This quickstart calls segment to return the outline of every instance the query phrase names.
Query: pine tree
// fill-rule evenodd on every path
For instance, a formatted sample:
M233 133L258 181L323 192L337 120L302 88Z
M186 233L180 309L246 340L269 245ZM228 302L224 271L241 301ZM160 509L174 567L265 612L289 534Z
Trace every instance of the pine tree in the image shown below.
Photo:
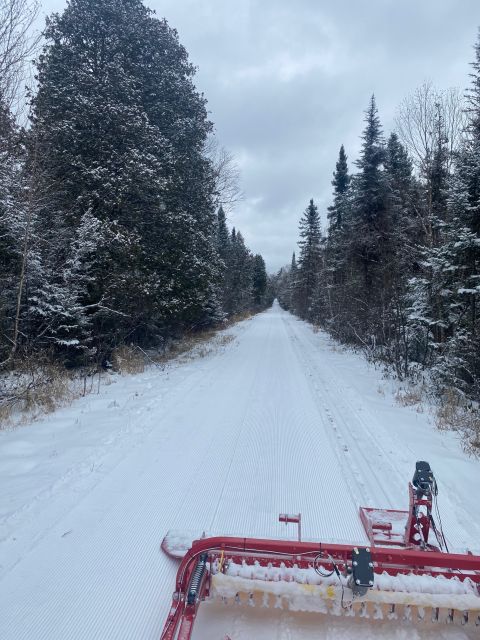
M366 112L366 127L362 137L362 147L360 157L356 163L359 171L355 184L355 215L353 232L357 238L356 251L361 263L364 277L365 292L367 299L372 295L374 284L374 273L378 260L385 220L385 205L386 187L383 166L385 159L385 149L379 117L374 95L372 96L369 107Z
M299 243L300 252L298 264L298 274L295 299L296 311L302 319L310 318L312 297L317 285L318 273L320 267L321 255L321 237L320 220L318 210L312 198L299 223L299 231L300 239Z
M286 310L294 312L296 307L295 303L297 290L297 265L295 252L293 252L290 265L282 268L279 271L274 277L272 282L274 290L274 297L276 296L281 307Z
M226 312L230 315L244 312L250 309L252 304L253 272L253 259L251 254L245 245L242 234L233 227L231 234L230 241L231 250L227 280L227 289Z
M472 64L471 85L467 93L468 105L467 113L468 117L467 129L469 134L466 140L459 165L467 185L469 202L469 206L463 218L470 228L476 233L480 235L480 28L479 30L475 50L475 59Z
M296 293L298 285L298 268L296 260L296 256L295 252L293 252L289 271L287 276L286 287L283 303L284 308L292 311L296 309Z
M231 265L231 246L230 237L226 221L226 216L222 206L220 206L217 213L216 234L216 248L221 261L219 268L219 281L221 305L223 310L226 311L228 304L229 291L228 293L229 272Z
M11 343L15 313L15 307L22 249L23 225L20 197L19 151L18 136L13 118L6 104L0 94L0 292L0 363L6 359L11 349Z
M415 202L419 192L412 173L412 163L405 148L401 143L396 133L392 133L387 142L385 162L385 175L387 187L386 208L387 232L383 254L383 278L382 283L384 306L383 335L383 357L395 365L397 374L401 379L409 374L409 334L406 298L409 280L418 269L420 254L417 243L421 232L415 212Z
M470 75L471 79L471 86L466 92L468 104L467 108L468 122L468 130L473 140L480 138L480 27L478 30L477 40L474 46L475 58L473 62L471 63L472 71Z
M479 251L480 237L464 223L464 217L469 205L468 185L458 172L453 177L448 199L449 219L442 232L443 240L441 247L431 252L437 261L437 285L444 300L445 338L442 344L435 344L436 354L434 369L436 381L441 390L451 387L458 389L469 398L480 399L480 341L476 313L480 300L480 270Z
M226 221L226 216L222 206L220 206L217 213L216 240L217 249L220 257L224 262L225 264L227 263L230 249L230 238Z
M339 152L339 156L333 176L332 186L334 187L333 198L333 203L328 209L329 226L325 252L325 276L324 280L327 321L331 329L335 326L337 330L346 323L340 318L347 305L344 296L344 287L346 279L346 254L348 250L348 237L350 225L349 214L350 209L349 192L351 180L348 170L347 158L343 144Z
M291 262L290 268L291 268L292 275L296 273L297 268L296 257L295 252L293 252Z
M266 305L267 283L268 282L265 262L261 255L258 254L254 256L253 263L252 290L253 302L256 307L262 308Z
M380 122L374 96L372 96L365 118L366 126L362 136L362 146L360 156L356 163L359 171L352 182L352 192L351 213L349 222L347 256L348 264L347 268L348 274L345 286L345 295L347 300L356 300L351 306L351 316L349 323L351 330L351 339L375 343L382 330L383 306L382 294L383 262L386 248L385 243L388 233L388 220L386 206L387 187L384 170L385 148Z
M334 188L334 201L333 205L329 207L327 216L329 221L328 234L330 238L338 231L342 229L344 222L344 202L347 191L350 184L350 176L348 170L347 158L343 143L340 148L338 160L336 164L336 169L333 175L332 185Z

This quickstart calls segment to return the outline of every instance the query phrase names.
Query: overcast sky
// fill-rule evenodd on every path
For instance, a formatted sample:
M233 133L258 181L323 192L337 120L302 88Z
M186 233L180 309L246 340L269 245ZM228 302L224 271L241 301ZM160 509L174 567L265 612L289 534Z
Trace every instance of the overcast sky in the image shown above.
M298 219L312 196L316 200L325 223L325 212L331 198L331 178L340 145L344 144L351 164L357 155L365 108L371 94L375 93L384 130L391 132L397 106L402 98L425 80L430 80L440 88L467 87L469 69L480 20L480 0L235 0L147 0L146 4L178 30L180 38L198 69L196 85L206 95L219 142L234 153L241 168L245 199L229 217L229 222L241 230L249 247L263 255L271 273L290 260L292 251L296 249ZM44 13L61 10L67 3L62 0L42 0Z

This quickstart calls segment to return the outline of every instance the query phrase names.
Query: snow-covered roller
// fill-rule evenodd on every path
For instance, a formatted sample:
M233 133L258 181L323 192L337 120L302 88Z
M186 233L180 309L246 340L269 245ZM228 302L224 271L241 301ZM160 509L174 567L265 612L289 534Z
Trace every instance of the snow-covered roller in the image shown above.
M427 462L417 462L414 479L409 485L410 506L408 511L395 511L360 507L360 515L370 542L368 546L301 541L301 515L280 514L280 521L298 523L298 541L219 536L201 537L193 542L177 534L167 534L162 543L162 549L169 555L182 558L178 572L170 610L160 640L186 640L191 639L199 605L206 599L219 599L224 602L336 615L357 616L378 620L397 620L408 624L425 623L430 624L447 623L464 625L480 631L480 555L450 553L442 529L433 517L433 509L438 510L436 481Z

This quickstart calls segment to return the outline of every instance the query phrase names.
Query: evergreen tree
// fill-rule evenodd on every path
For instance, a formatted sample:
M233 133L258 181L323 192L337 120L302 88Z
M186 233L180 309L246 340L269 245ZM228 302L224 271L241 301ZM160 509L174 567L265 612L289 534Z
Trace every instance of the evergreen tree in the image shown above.
M473 62L471 63L472 71L470 75L471 79L471 85L466 93L468 104L467 108L468 122L468 130L473 140L480 139L480 27L478 30L477 40L474 46L475 58Z
M440 107L436 103L433 124L435 130L434 143L431 155L426 161L419 201L417 207L425 211L422 215L423 229L419 230L416 244L419 248L421 273L413 278L410 288L410 298L414 300L415 309L412 315L411 326L416 328L413 333L417 336L415 340L415 351L421 345L421 357L424 361L429 360L433 353L426 345L442 345L448 337L450 329L448 300L442 287L444 264L446 257L444 250L449 241L450 226L448 201L449 197L449 186L452 178L449 174L449 163L444 120ZM428 326L427 339L418 339L419 317L423 318L422 322Z
M226 221L226 216L222 206L220 206L217 213L216 236L216 248L221 261L219 270L220 274L219 283L221 304L224 311L227 309L229 292L228 293L229 272L231 265L231 246L230 237Z
M330 238L335 232L342 229L344 222L344 198L350 184L350 176L348 170L347 158L343 143L340 148L338 160L336 164L336 169L333 175L332 185L334 188L334 201L333 205L329 207L327 216L329 221L328 233Z
M353 227L352 231L356 239L354 246L355 255L360 262L364 280L365 300L369 302L375 285L375 272L378 264L385 228L385 208L386 186L383 166L385 159L385 149L378 112L374 95L366 112L366 127L362 136L362 145L360 157L356 163L359 170L355 184L355 195Z
M333 203L328 209L328 215L329 223L325 254L325 275L324 280L326 304L329 328L333 330L334 325L338 329L346 324L339 318L346 308L345 291L345 284L347 276L346 269L347 264L346 257L349 238L350 221L348 217L350 210L349 191L351 180L348 170L347 158L343 144L340 148L332 183L334 188L333 197Z
M387 186L386 208L387 212L388 234L385 240L386 251L383 252L383 279L382 283L384 306L383 335L382 347L384 359L395 364L398 376L402 378L409 374L409 337L407 305L405 299L409 280L418 268L419 260L418 239L421 232L415 212L415 203L419 193L412 172L412 163L405 148L401 143L396 133L392 133L387 141L385 164L385 174Z
M217 213L216 242L218 252L220 257L226 265L227 264L230 251L230 238L226 221L226 216L222 206L220 206Z
M359 339L365 344L376 344L378 336L381 334L384 311L384 301L379 293L382 289L383 264L387 250L386 241L388 234L388 219L386 205L387 186L384 169L386 153L379 117L374 96L372 96L365 118L366 125L362 137L362 144L360 156L356 163L359 171L352 180L350 210L347 234L345 238L346 266L346 276L343 295L345 299L350 301L350 316L346 324L349 328L344 339L355 341Z
M298 274L295 300L296 310L302 319L310 318L312 297L316 287L321 258L321 237L320 220L318 210L312 198L309 204L300 220L299 225L300 239L299 243L300 252L298 264Z
M468 133L459 165L467 186L469 203L468 209L463 213L463 219L472 231L480 235L480 28L479 30L475 50L475 59L472 64L471 85L467 93L468 105L467 113L468 117L467 127Z
M228 270L226 292L226 304L225 311L230 315L245 312L251 308L252 300L253 276L253 259L251 254L245 245L242 234L233 227L231 234L230 241L231 250Z
M23 231L22 209L20 203L20 186L18 134L11 114L5 102L0 94L0 289L1 293L0 300L0 362L4 361L11 349L11 343L14 321L22 247Z
M258 254L254 256L253 263L253 277L252 288L253 302L256 307L260 308L265 307L267 291L267 280L268 282L264 258Z
M218 287L219 263L215 244L214 185L213 170L203 150L211 125L207 118L204 98L197 93L192 81L194 69L174 30L147 10L139 0L72 0L62 15L54 14L49 20L45 35L47 43L38 63L38 93L33 99L31 140L42 160L41 188L49 192L49 202L38 215L46 243L42 258L46 270L52 274L51 287L62 287L61 277L85 215L94 216L103 235L88 267L95 276L72 305L88 309L95 342L111 344L123 336L147 340L170 327L189 326L214 321L219 315Z
M444 301L444 313L445 337L444 342L428 345L435 350L434 378L442 392L447 388L456 388L466 395L476 399L480 399L480 352L479 323L477 319L477 309L480 302L480 270L479 251L480 237L464 223L465 212L469 210L469 200L468 185L458 172L453 178L448 200L449 220L442 231L443 239L442 246L430 252L429 259L435 259L436 275L436 284ZM437 332L432 332L435 340Z
M296 257L294 252L289 266L283 267L276 275L273 282L274 288L274 293L277 298L280 305L283 309L295 312L296 307L297 281L298 277Z
M298 268L296 260L296 255L293 251L290 267L287 276L287 286L284 298L283 305L286 309L290 310L294 310L296 307L296 294L298 283Z

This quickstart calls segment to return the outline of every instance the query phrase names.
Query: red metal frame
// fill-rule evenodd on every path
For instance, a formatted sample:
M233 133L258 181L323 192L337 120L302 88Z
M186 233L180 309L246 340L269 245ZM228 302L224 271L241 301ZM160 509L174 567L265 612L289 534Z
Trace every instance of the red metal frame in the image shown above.
M298 541L301 542L301 514L292 514L281 513L279 516L279 521L286 524L291 523L297 524L298 530Z
M332 568L331 557L341 571L350 567L353 545L343 545L326 543L298 542L283 540L270 540L250 538L224 537L212 537L194 541L191 548L184 557L177 572L176 587L172 600L172 604L160 640L190 640L199 605L209 593L209 570L205 571L195 602L188 603L187 598L191 578L200 557L206 553L210 563L225 556L237 563L258 561L262 565L285 563L286 567L296 565L300 568L307 568L313 564L320 554L324 568ZM379 547L371 546L371 555L376 574L386 571L391 575L404 574L428 574L434 576L442 575L448 578L454 577L462 581L468 578L480 586L480 556L444 553L430 550Z
M301 542L301 514L279 514L280 522L298 524L298 541L229 537L212 537L195 540L183 558L177 573L176 586L172 599L172 604L160 640L190 640L199 605L210 594L210 567L218 559L224 570L226 559L240 564L244 561L250 564L257 562L263 566L278 566L282 563L287 567L306 569L315 565L319 558L325 569L351 573L351 559L354 545L306 542ZM441 576L462 581L469 579L476 584L480 594L480 555L443 553L428 542L431 522L432 502L431 490L425 492L409 483L409 510L405 511L360 507L360 517L371 544L370 551L375 573L380 574L386 571L389 575L410 574ZM208 560L204 571L198 572L200 558ZM195 581L195 589L191 590L191 583ZM398 525L395 531L394 521Z
M420 547L426 550L439 551L438 547L428 543L430 528L430 517L432 510L432 493L419 498L413 485L409 482L409 511L386 509L378 509L367 507L360 507L360 516L371 545L389 545L409 548ZM404 520L404 529L402 534L394 531L394 521L400 522Z

